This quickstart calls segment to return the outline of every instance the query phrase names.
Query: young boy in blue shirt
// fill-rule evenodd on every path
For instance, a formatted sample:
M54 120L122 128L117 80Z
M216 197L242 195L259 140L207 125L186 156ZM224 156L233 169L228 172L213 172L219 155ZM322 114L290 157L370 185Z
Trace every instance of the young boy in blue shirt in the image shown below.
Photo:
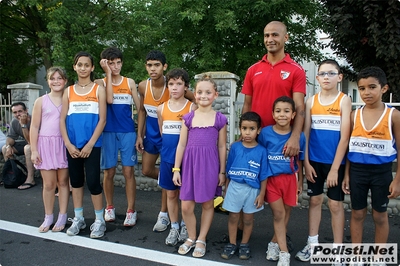
M241 115L239 124L242 141L233 143L229 152L226 169L227 178L225 199L222 207L229 212L228 228L229 234L229 243L224 248L221 257L225 259L229 259L239 250L239 259L248 259L250 255L249 241L253 227L254 213L263 209L266 183L267 183L267 169L266 165L267 157L266 149L257 143L257 137L261 130L261 118L256 112L247 112ZM243 235L239 247L236 246L238 223L241 211L243 211Z

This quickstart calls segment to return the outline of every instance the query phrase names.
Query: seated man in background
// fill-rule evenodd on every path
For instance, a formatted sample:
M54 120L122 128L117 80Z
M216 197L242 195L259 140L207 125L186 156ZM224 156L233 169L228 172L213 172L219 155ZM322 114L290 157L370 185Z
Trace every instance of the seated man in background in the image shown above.
M35 186L34 175L34 168L31 159L31 151L29 143L29 132L31 117L28 112L26 105L22 102L16 102L11 105L11 109L14 117L11 122L5 145L2 146L2 151L5 161L11 158L15 155L19 156L21 155L25 155L26 164L27 170L27 178L24 183L18 187L19 190L23 190L31 188Z

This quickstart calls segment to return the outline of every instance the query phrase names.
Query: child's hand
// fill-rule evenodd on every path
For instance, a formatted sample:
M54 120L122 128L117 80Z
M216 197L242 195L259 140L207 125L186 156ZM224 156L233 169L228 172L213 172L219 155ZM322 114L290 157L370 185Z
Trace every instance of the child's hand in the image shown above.
M80 154L80 150L76 148L73 144L71 144L67 146L66 147L69 153L72 158L79 158Z
M342 189L345 194L350 194L349 181L349 176L347 175L346 174L342 183Z
M90 155L93 148L93 146L88 143L87 143L80 152L80 153L79 157L82 158L88 158Z
M106 74L111 73L111 70L108 64L108 60L106 59L101 59L100 62L100 64L103 70Z
M390 196L389 194L388 198L398 198L396 197L400 196L400 183L399 178L395 178L391 183L389 187Z
M41 157L40 156L38 152L36 151L34 151L33 153L32 151L31 158L32 163L37 165L41 163L42 163Z
M225 178L226 180L225 174L221 173L219 173L219 181L218 186L223 186L225 183Z
M264 203L264 195L259 194L256 198L255 203L254 201L254 205L255 205L257 209L262 207Z
M303 189L303 181L302 183L299 179L297 186L297 195L300 195L302 193Z
M317 182L313 179L316 178L317 176L317 175L314 168L308 163L309 164L304 163L305 173L306 179L312 183L313 183Z
M180 186L182 185L181 182L181 177L180 172L176 171L175 173L174 171L173 178L173 182L176 186Z
M330 170L328 174L326 184L327 182L327 188L329 188L334 187L338 185L338 171Z
M137 140L135 146L137 151L141 154L143 154L144 150L143 141L143 139L139 137L137 137Z

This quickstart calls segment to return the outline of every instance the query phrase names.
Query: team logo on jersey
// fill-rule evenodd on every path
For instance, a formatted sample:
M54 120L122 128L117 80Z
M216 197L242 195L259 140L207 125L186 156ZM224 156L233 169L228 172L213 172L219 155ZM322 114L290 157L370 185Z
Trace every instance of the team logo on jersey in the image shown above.
M282 80L283 80L287 79L290 75L290 72L284 71L282 69L280 75Z

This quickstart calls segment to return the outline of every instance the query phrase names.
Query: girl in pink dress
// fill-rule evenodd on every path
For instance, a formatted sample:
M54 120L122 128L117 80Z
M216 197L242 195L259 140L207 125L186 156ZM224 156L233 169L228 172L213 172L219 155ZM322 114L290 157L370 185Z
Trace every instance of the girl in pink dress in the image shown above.
M212 222L214 213L213 199L217 191L221 192L221 187L225 181L226 146L227 126L227 119L223 114L212 109L212 105L214 101L218 96L217 87L215 81L208 76L205 76L197 82L195 90L195 96L198 109L183 116L179 142L177 148L174 167L172 170L174 174L173 180L175 185L181 186L180 193L182 215L187 228L189 238L179 247L178 254L187 254L194 246L193 257L204 257L206 250L206 237ZM202 210L200 232L196 242L196 218L194 213L195 203L202 203ZM182 176L180 173L180 167L182 164Z
M43 199L45 211L45 220L39 228L39 232L48 232L53 222L53 211L55 199L55 190L58 186L59 194L59 213L57 221L52 229L53 232L63 231L67 220L67 207L70 193L69 186L68 164L67 163L66 151L60 130L60 114L61 110L63 93L67 80L66 74L65 70L59 67L52 67L47 72L47 79L51 92L37 99L34 104L30 129L31 159L36 169L40 169L41 174L43 181Z

